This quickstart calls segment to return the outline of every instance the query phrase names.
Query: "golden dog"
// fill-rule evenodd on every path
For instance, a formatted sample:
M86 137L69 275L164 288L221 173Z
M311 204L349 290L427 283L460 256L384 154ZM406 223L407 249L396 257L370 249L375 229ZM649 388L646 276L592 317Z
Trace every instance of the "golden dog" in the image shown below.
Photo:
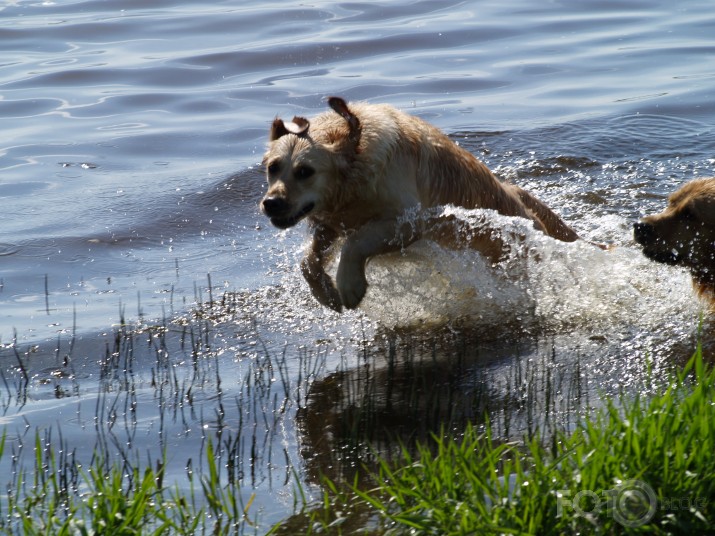
M578 235L544 204L517 186L500 182L480 160L454 143L437 128L416 117L405 114L390 106L347 102L333 96L327 101L332 110L310 120L297 116L287 123L276 117L271 126L269 147L263 158L268 180L268 189L260 208L276 227L286 229L307 218L313 230L312 241L301 264L302 272L317 301L337 311L358 306L366 291L365 264L374 255L400 250L423 236L453 247L456 242L476 249L494 262L499 261L505 247L490 231L470 232L468 239L453 217L429 217L416 224L404 221L406 212L451 204L462 207L492 209L506 216L518 216L532 220L534 227L557 239L568 242L578 240ZM326 266L339 239L344 238L335 284L326 272Z
M634 239L643 246L643 253L648 257L658 262L686 267L690 270L696 289L701 296L708 300L712 308L715 309L715 178L692 180L670 196L667 208L662 213L646 217L641 221L634 224Z

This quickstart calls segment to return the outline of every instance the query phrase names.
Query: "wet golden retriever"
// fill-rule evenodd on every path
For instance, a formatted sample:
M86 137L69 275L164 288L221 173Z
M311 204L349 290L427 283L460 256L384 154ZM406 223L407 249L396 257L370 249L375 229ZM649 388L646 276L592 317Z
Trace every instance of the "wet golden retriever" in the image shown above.
M664 211L659 214L648 216L634 224L634 238L643 248L643 253L652 260L666 264L683 266L690 269L697 292L715 308L715 178L694 180L687 183L669 197L668 205Z
M332 97L327 100L331 110L311 120L296 116L289 122L276 118L271 125L269 147L263 158L268 181L268 190L261 202L261 209L276 227L286 229L307 218L313 230L312 241L301 264L302 272L314 296L320 303L337 311L358 306L366 291L365 265L372 256L399 250L423 236L453 247L461 238L496 263L505 247L489 230L465 233L453 217L428 217L416 224L405 219L406 212L451 204L466 208L492 209L504 215L529 218L536 228L559 240L570 242L579 239L578 235L544 204L519 187L499 181L479 159L456 144L437 128L420 119L383 104L347 103L342 98ZM343 237L335 284L326 272L326 265Z

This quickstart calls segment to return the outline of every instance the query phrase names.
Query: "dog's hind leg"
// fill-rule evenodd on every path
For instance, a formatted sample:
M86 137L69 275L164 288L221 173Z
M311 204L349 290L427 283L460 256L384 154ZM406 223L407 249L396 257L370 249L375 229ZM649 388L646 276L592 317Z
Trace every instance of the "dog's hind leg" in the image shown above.
M453 215L439 215L426 217L422 222L423 232L423 238L433 241L448 249L457 250L470 249L478 252L491 262L495 264L502 260L507 253L508 249L503 239L499 235L499 229L490 224L488 220L470 223L460 220ZM524 236L511 237L513 241L524 241Z
M319 225L314 231L313 237L307 253L301 263L301 272L309 285L313 295L321 304L338 312L342 311L342 303L339 293L332 280L325 270L325 265L329 259L332 246L337 237L337 233L333 230Z

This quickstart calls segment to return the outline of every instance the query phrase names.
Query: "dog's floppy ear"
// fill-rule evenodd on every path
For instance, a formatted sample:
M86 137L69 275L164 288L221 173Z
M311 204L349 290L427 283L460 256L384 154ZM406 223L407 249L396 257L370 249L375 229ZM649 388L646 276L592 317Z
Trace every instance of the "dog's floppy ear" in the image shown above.
M347 121L349 128L348 140L350 143L352 149L357 153L361 135L361 127L359 119L350 111L346 103L342 98L333 96L328 98L328 103L331 109L343 117Z
M274 141L283 136L291 133L300 136L306 134L310 125L309 121L303 117L295 116L291 122L285 122L279 118L274 119L271 126L270 137L270 141Z
M709 225L715 226L715 198L708 196L700 196L691 201L690 206L691 209L694 214L700 221Z

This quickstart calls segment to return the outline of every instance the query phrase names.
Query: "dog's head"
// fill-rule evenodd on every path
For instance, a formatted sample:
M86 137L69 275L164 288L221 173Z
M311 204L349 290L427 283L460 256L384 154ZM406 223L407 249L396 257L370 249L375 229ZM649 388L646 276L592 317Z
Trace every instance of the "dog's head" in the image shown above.
M290 123L276 117L271 126L269 147L263 159L268 181L268 190L261 202L261 208L275 226L282 229L289 228L308 216L333 209L330 205L335 199L335 189L357 154L360 137L360 121L352 114L343 100L332 96L328 101L331 108L343 118L321 116L316 119L313 125L304 117L294 117Z
M667 208L660 214L649 216L634 225L634 239L643 246L643 254L657 262L688 267L697 278L705 280L715 279L715 178L691 181L670 196Z

